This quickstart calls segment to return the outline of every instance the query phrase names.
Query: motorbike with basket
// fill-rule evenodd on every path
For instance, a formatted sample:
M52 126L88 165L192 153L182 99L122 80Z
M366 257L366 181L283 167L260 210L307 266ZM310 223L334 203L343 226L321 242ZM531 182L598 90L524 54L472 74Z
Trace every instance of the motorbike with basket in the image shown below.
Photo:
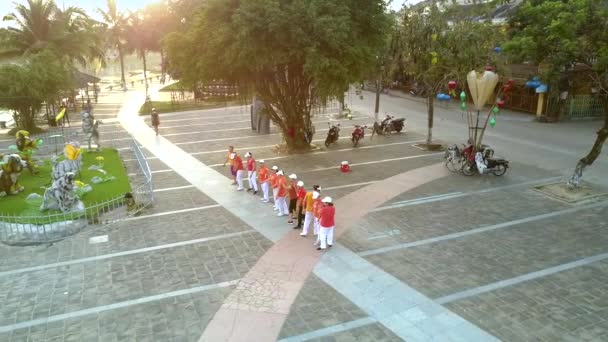
M327 136L325 140L325 146L328 147L339 139L340 125L339 123L334 125L335 124L328 123L329 129Z
M470 146L464 149L463 153L464 159L462 166L462 171L465 176L472 176L477 172L482 175L491 173L496 176L500 176L504 175L509 167L509 161L503 158L498 158L494 157L494 150L486 145L482 145L480 150L475 150L474 146Z
M353 144L353 147L357 147L360 140L364 138L365 132L366 127L367 129L367 125L362 126L360 125L355 125L352 134L351 140Z

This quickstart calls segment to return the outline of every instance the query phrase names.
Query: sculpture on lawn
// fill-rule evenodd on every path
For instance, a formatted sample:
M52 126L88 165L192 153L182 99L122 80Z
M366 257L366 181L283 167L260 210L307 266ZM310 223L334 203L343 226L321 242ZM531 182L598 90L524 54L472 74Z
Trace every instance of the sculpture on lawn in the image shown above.
M24 167L23 162L18 154L11 154L0 157L0 197L17 194L23 191L24 187L20 185L19 180L20 175Z
M38 172L37 166L33 159L33 153L42 143L42 139L36 140L32 140L28 131L23 130L19 130L16 134L16 145L18 150L22 161L24 161L31 174L37 174Z
M74 192L75 188L75 184L74 184L76 175L71 172L67 172L63 176L52 183L51 187L46 189L43 198L43 202L40 208L41 211L56 209L66 212L76 209L80 206L82 207L82 203Z
M103 122L94 119L90 113L86 112L82 114L82 128L88 142L88 150L91 151L91 140L93 140L96 145L96 151L100 151L98 126Z
M80 145L78 142L70 142L65 145L64 151L64 160L58 162L58 157L56 156L52 157L52 161L53 167L51 175L53 182L63 177L66 173L70 172L75 174L79 173L82 167L82 161Z

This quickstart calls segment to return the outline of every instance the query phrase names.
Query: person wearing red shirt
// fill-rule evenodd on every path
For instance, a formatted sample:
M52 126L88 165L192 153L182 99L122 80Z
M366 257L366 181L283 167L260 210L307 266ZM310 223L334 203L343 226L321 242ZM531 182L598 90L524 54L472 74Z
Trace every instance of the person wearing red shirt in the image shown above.
M280 217L289 215L289 213L286 201L286 197L288 193L289 186L287 180L284 176L283 170L277 171L278 178L277 205L279 213L276 215Z
M321 209L320 224L320 245L316 250L324 250L328 247L332 247L333 243L333 239L335 223L334 221L335 213L335 209L333 205L331 197L326 197L321 201L324 203L324 207Z
M230 157L234 162L234 168L236 171L236 179L238 187L237 188L238 191L242 191L244 190L243 185L244 169L242 160L239 155L235 152L233 152Z
M296 229L301 229L302 227L302 222L304 218L304 205L305 205L304 201L307 193L304 187L304 185L303 181L298 181L296 185L297 185L297 190L296 188L297 196L297 205L296 203L297 209L296 208L297 218L297 225L293 228Z
M277 196L279 188L278 179L279 176L277 174L279 170L278 165L277 167L276 165L272 167L272 171L273 171L270 176L270 185L272 189L273 193L273 204L274 202L273 210L277 211L279 208L277 202Z
M256 182L257 177L257 173L256 171L257 167L256 162L251 153L249 152L248 152L244 155L247 159L247 171L248 175L247 176L249 184L249 189L246 191L254 191L253 194L257 196L258 191L257 180Z
M269 173L269 169L266 167L264 159L259 161L260 165L258 179L261 185L263 196L261 199L264 203L268 203L269 201L269 180L270 176Z
M288 176L291 181L288 189L290 202L289 200L289 212L291 215L289 221L288 219L288 224L292 224L294 219L298 218L297 217L297 176L296 174L292 174Z

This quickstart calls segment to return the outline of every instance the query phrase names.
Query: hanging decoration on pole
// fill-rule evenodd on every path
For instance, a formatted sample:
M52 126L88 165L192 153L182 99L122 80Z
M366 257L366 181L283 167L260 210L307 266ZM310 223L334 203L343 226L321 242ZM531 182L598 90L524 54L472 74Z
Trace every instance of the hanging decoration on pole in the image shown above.
M455 90L457 86L457 82L452 80L448 82L449 95L453 97L456 97L456 90Z

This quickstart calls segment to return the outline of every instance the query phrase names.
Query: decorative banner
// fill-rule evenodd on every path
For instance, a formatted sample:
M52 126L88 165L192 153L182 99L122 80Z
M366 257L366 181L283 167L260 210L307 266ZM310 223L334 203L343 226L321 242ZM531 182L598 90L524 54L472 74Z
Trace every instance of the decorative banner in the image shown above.
M489 98L493 93L499 78L497 74L491 71L484 71L482 75L478 75L478 73L473 69L467 76L467 82L476 110L482 110Z
M55 118L56 123L57 122L59 121L64 117L66 109L64 107L57 115Z

